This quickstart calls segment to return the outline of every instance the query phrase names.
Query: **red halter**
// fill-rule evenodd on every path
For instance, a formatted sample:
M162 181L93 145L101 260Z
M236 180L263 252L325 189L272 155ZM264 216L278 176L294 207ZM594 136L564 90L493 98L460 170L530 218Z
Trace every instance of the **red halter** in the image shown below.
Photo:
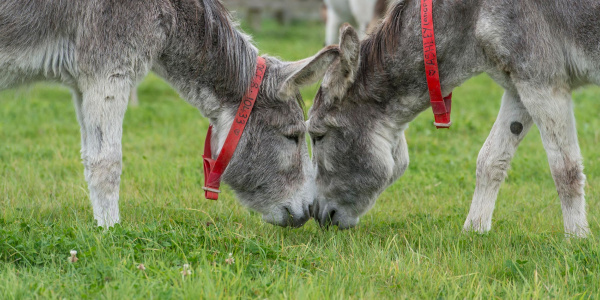
M266 62L264 58L258 56L257 61L256 73L252 81L249 89L246 93L237 111L236 116L223 146L216 161L212 158L211 141L213 125L209 127L205 143L203 159L204 163L204 182L205 198L213 200L217 200L220 192L219 188L222 175L227 167L235 151L243 133L248 120L253 108L263 80L266 69Z
M434 125L438 128L449 128L452 124L450 116L451 112L451 107L452 93L446 97L442 97L441 85L439 75L433 20L432 13L433 8L432 4L432 0L421 0L421 22L423 43L425 66L426 75L432 109L435 117Z

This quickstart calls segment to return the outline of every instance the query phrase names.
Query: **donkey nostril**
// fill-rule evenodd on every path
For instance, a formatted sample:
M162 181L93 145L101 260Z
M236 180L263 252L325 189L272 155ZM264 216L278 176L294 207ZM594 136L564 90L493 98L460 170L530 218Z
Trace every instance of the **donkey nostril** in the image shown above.
M319 221L319 203L320 202L316 201L311 204L310 207L310 213L311 217L315 218L315 220Z
M286 207L285 210L287 214L288 219L287 220L288 224L292 224L293 222L293 215L288 207Z
M337 224L333 224L333 219L337 211L334 209L333 209L326 213L325 217L324 215L324 220L322 220L321 225L322 226L328 227L332 225L336 225Z
M301 227L310 219L310 215L308 209L308 205L305 205L303 213L298 214L294 214L292 209L289 207L284 207L285 211L287 214L284 221L281 226L288 227L292 227L297 228Z
M328 217L328 219L329 217L328 222L331 222L332 224L335 215L337 211L334 209L330 211ZM334 223L333 225L335 225Z

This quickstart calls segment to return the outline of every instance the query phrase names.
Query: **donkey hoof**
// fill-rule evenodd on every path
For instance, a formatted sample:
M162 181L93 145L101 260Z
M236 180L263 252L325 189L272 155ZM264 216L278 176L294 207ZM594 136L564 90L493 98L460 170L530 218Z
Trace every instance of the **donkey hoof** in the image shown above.
M474 232L480 234L484 234L488 233L491 229L491 224L487 225L483 224L483 222L479 221L473 221L468 219L465 223L463 227L463 232L465 233Z

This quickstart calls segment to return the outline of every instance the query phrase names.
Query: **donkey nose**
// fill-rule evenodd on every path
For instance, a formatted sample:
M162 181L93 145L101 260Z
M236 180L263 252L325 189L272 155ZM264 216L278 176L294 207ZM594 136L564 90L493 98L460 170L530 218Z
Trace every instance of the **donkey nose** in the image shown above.
M271 224L283 227L292 227L297 228L303 226L310 218L310 212L307 204L303 209L296 211L288 207L283 207L275 211L268 214L263 214L263 220Z
M336 212L337 212L335 208L331 208L331 209L324 211L319 221L321 227L329 227L330 225L337 226L339 221L340 220L335 220L335 223L334 220L335 215L336 217Z
M310 218L310 212L307 204L307 206L302 210L304 211L300 214L294 214L293 211L288 208L286 208L287 218L286 225L284 226L298 228L303 226Z
M313 215L318 222L321 227L326 228L330 226L338 226L339 229L349 229L355 227L359 220L360 219L348 216L343 209L330 205L326 204L325 207L319 207L323 205L318 203L320 202L315 202L312 212Z

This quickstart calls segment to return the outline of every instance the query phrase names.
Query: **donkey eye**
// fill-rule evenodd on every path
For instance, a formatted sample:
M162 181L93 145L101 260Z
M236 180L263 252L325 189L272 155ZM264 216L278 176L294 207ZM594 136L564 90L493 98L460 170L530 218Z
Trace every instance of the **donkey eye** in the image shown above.
M312 139L313 145L315 144L323 139L325 135L312 135Z
M288 135L284 135L286 139L287 139L296 143L297 144L298 144L300 139L300 135L298 134L292 134Z

